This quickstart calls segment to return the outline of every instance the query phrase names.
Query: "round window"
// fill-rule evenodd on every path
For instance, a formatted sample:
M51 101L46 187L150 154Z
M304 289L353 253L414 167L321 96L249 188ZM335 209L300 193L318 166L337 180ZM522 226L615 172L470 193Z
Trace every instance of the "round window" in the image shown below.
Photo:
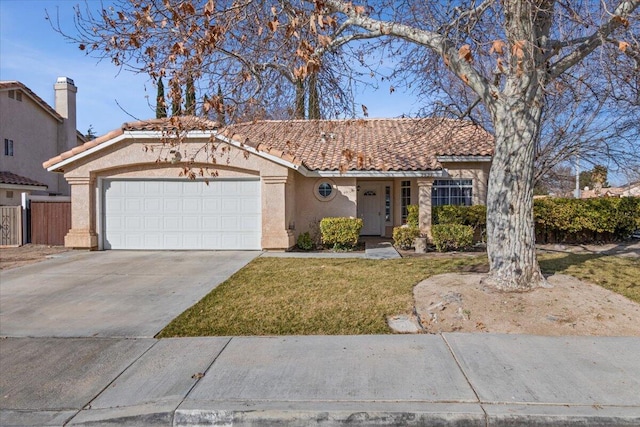
M318 187L318 192L320 196L324 198L328 198L332 193L333 189L331 184L327 182L322 182Z

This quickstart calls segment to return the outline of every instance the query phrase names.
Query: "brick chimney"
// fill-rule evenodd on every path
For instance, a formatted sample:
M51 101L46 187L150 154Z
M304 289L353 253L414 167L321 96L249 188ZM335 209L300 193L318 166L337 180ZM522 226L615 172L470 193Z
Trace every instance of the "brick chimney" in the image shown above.
M77 88L71 78L65 77L58 77L54 86L55 92L55 109L64 119L61 129L58 136L59 152L63 152L72 149L78 145L76 132L77 130L76 99Z

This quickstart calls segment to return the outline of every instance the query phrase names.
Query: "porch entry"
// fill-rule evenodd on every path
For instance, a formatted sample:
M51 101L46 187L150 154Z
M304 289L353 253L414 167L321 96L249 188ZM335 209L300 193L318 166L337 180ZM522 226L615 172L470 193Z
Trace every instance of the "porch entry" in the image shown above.
M392 182L365 182L359 181L357 185L357 216L363 220L363 225L360 235L384 236L385 232L385 224L391 222L391 194Z

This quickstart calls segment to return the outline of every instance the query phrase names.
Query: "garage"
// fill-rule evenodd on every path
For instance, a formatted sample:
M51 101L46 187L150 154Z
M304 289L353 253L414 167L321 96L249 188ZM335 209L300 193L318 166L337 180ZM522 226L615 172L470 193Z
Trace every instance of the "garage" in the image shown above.
M262 226L260 184L260 179L233 179L213 179L207 183L201 180L140 179L103 179L102 184L102 210L103 249L190 250L261 250L261 230Z

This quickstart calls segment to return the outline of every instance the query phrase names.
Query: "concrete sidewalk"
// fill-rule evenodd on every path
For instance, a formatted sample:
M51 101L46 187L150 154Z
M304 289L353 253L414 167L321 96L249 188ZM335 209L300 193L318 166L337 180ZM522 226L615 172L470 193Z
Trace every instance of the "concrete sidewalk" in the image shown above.
M182 338L178 339L60 338L7 338L0 340L0 426L11 425L253 425L364 425L640 425L640 338L589 337L542 337L538 336L454 333L433 335L246 337Z

